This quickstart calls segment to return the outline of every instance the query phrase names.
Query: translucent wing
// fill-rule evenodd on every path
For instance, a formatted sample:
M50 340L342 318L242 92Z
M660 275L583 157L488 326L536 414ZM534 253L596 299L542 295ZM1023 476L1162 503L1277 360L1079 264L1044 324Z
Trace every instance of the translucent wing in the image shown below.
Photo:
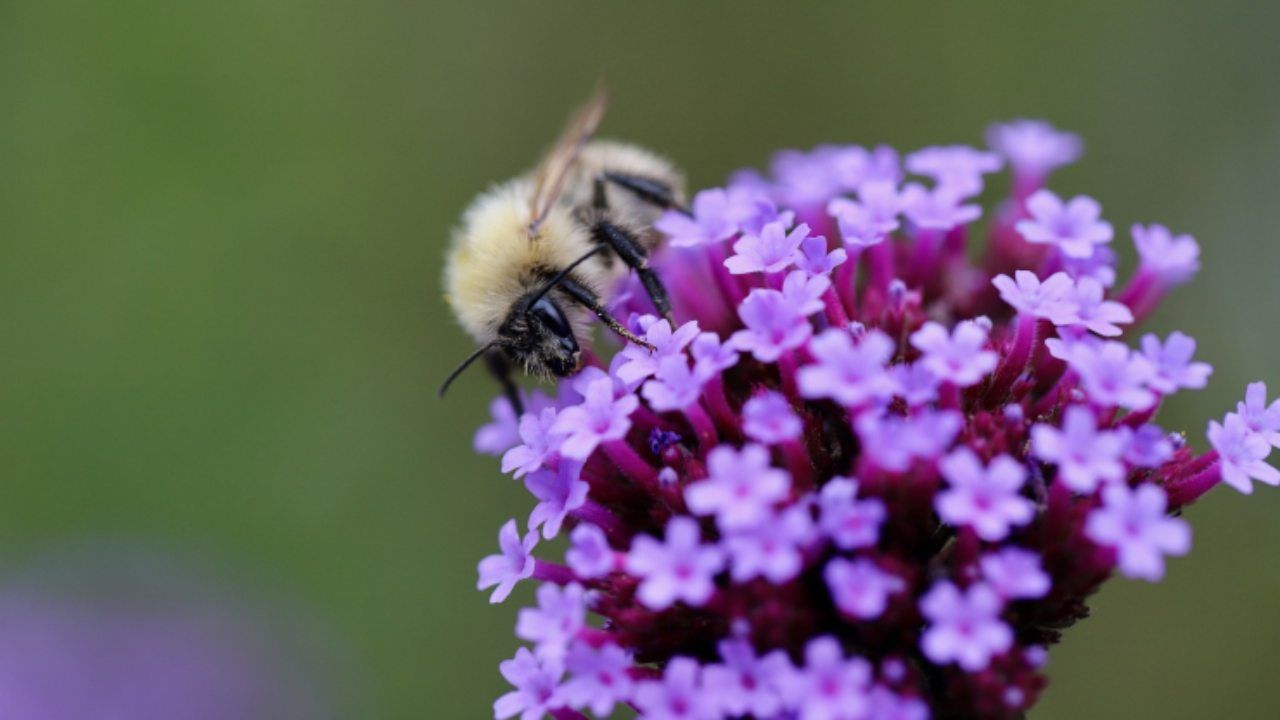
M527 233L530 240L536 238L539 227L564 190L565 182L573 170L583 146L591 139L603 118L608 102L607 93L602 83L592 97L572 116L561 135L535 171L534 190L531 197L530 218Z

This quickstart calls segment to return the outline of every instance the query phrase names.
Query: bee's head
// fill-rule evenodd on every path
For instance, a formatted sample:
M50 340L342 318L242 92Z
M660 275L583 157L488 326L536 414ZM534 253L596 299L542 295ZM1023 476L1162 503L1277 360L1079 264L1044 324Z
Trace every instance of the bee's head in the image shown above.
M555 300L547 293L538 293L530 302L517 305L498 330L497 344L512 360L521 365L531 374L561 377L570 375L578 369L581 359L581 352L571 324Z

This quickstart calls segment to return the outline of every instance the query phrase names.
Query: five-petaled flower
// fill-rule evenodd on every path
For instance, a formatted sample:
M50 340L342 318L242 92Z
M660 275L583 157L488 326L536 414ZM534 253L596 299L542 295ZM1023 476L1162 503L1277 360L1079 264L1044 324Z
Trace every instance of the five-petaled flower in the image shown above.
M1040 459L1057 465L1058 476L1066 486L1077 492L1091 494L1100 482L1121 480L1125 473L1122 461L1125 443L1123 434L1117 431L1099 429L1093 413L1082 406L1071 406L1066 409L1060 429L1049 424L1039 424L1032 428L1032 452Z
M1007 455L996 456L985 468L971 449L961 448L951 453L939 463L942 474L948 482L948 489L936 496L935 504L939 517L945 522L958 527L970 527L984 541L1001 541L1007 536L1011 528L1027 524L1034 516L1034 503L1021 495L1027 472L1024 466Z
M1119 570L1128 577L1156 582L1164 576L1164 555L1181 555L1189 552L1191 539L1190 527L1182 519L1167 517L1167 503L1165 493L1155 485L1144 485L1133 489L1117 484L1102 489L1103 505L1090 513L1085 530L1088 537L1097 544L1116 549Z
M999 617L1004 605L998 593L986 584L976 583L963 590L947 580L934 585L920 602L921 612L930 623L921 640L921 646L928 659L940 664L954 663L971 672L982 670L988 665L993 657L1011 649L1013 642L1013 632Z
M702 544L700 531L696 522L688 517L676 517L667 525L665 541L659 541L647 535L636 536L625 562L626 570L642 580L637 591L638 598L650 609L661 610L681 600L696 606L706 602L714 591L713 577L725 566L724 552L718 546Z
M1054 245L1065 255L1074 258L1086 258L1093 254L1095 246L1110 242L1113 236L1113 230L1110 224L1100 219L1101 207L1094 199L1086 196L1078 196L1064 203L1056 194L1047 190L1038 190L1027 199L1026 207L1032 219L1018 221L1015 226L1017 230L1028 242Z

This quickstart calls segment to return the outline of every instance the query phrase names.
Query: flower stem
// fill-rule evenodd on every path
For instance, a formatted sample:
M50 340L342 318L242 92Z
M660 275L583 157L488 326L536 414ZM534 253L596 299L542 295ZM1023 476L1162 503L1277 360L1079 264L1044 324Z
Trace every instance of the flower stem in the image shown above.
M1033 316L1019 314L1017 318L1013 343L1008 352L1003 358L994 376L986 397L987 402L994 404L1006 395L1012 385L1030 363L1033 348L1036 346L1038 339L1043 337L1041 323L1046 321L1039 321Z
M788 469L792 476L794 487L799 490L805 490L813 488L813 467L808 450L800 439L792 439L784 442L779 446Z
M705 453L717 444L719 438L714 423L709 415L699 402L695 401L682 411L693 429L699 445Z
M606 442L602 446L605 453L618 469L626 476L638 485L647 491L657 493L659 488L656 470L646 461L624 440L619 439Z
M611 542L624 546L631 536L623 524L609 509L589 499L584 504L570 513L573 517L596 526L602 530Z
M559 585L564 585L576 581L577 577L570 568L564 565L535 558L535 565L533 578Z

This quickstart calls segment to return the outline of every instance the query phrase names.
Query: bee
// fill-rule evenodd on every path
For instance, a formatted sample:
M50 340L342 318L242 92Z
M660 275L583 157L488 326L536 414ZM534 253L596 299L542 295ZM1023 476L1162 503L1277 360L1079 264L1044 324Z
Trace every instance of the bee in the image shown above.
M477 197L464 213L447 254L444 277L447 300L460 324L479 346L446 379L438 392L442 397L450 384L470 365L482 356L519 413L520 405L511 373L513 367L540 378L566 377L583 365L583 347L589 343L592 316L626 340L648 347L607 310L608 294L628 272L635 271L658 312L669 320L672 308L666 291L647 259L661 239L653 224L668 208L684 211L684 177L668 160L636 145L593 139L608 103L602 87L571 118L556 143L532 171L493 188Z

